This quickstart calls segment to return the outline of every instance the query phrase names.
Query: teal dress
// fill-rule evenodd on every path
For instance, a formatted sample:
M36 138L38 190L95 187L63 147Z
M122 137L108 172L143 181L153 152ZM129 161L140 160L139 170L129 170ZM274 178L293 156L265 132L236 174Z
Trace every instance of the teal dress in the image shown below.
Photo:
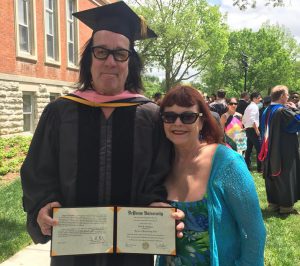
M165 266L169 265L180 266L199 266L210 265L209 237L208 230L208 220L207 197L205 196L202 200L198 201L190 202L180 202L170 201L171 205L181 210L185 213L185 217L184 221L185 225L185 228L183 232L183 238L179 239L177 237L176 244L177 256L158 256L156 262L156 266Z

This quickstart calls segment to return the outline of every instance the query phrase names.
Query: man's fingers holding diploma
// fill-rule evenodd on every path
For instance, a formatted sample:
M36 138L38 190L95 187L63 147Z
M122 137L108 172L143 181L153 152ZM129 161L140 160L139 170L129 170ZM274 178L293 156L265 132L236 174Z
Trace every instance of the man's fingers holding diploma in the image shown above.
M59 223L57 222L59 221L52 219L51 214L52 208L55 207L61 207L61 204L58 202L50 202L40 209L40 210L37 217L37 222L40 227L42 234L46 235L51 236L51 227Z

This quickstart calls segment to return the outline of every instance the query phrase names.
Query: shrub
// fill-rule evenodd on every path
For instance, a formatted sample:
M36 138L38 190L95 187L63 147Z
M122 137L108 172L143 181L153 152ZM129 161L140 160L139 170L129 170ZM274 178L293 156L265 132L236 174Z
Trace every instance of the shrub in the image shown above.
M1 176L5 175L10 172L14 173L19 171L20 167L23 162L26 155L27 154L31 139L31 137L25 136L27 137L21 136L15 136L17 137L5 138L1 138L0 136L0 176Z
M9 171L10 173L10 169L7 165L5 166L0 167L0 176L2 176L8 173Z

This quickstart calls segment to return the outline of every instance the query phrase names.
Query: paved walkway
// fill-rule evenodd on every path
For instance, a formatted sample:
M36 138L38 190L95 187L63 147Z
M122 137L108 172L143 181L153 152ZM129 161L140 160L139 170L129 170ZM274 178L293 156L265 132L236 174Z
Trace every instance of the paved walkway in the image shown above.
M41 244L34 245L34 244L27 247L17 253L13 256L7 260L0 264L0 266L35 266L50 265L50 240L48 243L43 245Z
M0 264L0 266L45 266L50 265L50 241L46 244L36 244L38 245L33 244L23 249L7 260Z

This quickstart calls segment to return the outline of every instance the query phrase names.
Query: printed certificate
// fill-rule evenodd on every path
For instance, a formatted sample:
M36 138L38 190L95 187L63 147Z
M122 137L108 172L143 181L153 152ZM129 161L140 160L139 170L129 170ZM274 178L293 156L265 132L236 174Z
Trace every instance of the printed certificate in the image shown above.
M82 254L109 253L113 253L113 233L114 213L114 207L91 207L89 208L53 208L53 218L58 219L58 225L53 227L52 232L51 252L51 256Z
M159 254L176 255L176 243L175 222L171 217L171 213L175 211L175 208L141 208L117 207L118 214L117 225L117 252L120 253Z
M58 219L58 225L54 226L52 230L51 256L92 254L111 253L161 254L164 255L176 255L176 236L175 221L170 215L177 209L170 207L165 208L151 207L116 207L95 207L73 208L53 208L53 218Z

